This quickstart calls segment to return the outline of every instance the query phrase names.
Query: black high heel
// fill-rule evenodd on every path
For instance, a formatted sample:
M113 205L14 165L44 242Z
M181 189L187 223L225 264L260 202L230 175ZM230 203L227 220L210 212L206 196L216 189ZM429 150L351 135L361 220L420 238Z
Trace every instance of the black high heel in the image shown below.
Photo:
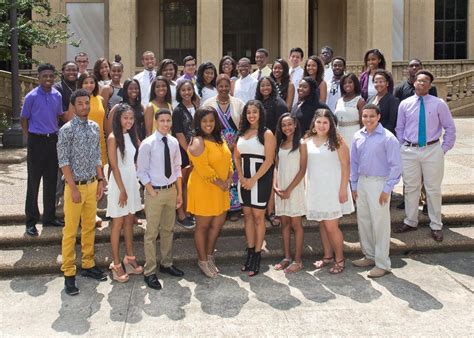
M251 263L253 259L255 252L255 248L247 248L247 255L245 263L241 267L241 271L249 271Z
M248 276L251 277L257 275L259 272L261 260L261 252L255 252L249 268L248 271Z

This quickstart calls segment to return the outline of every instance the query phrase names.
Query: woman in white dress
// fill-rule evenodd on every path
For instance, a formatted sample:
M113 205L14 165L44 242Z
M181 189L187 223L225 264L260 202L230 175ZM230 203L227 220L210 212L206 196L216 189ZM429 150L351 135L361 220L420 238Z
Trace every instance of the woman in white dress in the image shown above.
M349 150L342 137L337 134L334 119L330 109L318 109L311 123L305 139L307 145L308 159L306 177L307 181L306 194L306 204L307 210L306 219L320 221L320 232L324 253L323 258L313 263L318 270L328 264L333 264L329 272L335 274L340 273L345 269L343 251L343 236L338 224L339 218L354 211L349 185L349 173L350 169Z
M306 144L301 142L301 129L297 119L289 113L283 113L279 119L276 126L276 136L278 149L274 177L275 205L276 215L280 217L282 226L282 233L284 253L285 255L284 259L274 266L276 270L284 270L285 273L297 272L303 268L302 258L303 238L302 216L306 213L305 203L304 178L306 172L307 162L307 148ZM295 237L295 254L293 263L291 257L290 242L291 230L293 230Z
M107 216L112 218L111 227L111 244L113 261L110 265L114 281L123 282L127 282L130 274L141 274L143 269L137 262L133 252L133 232L134 214L142 208L139 190L139 184L137 179L134 159L137 149L137 140L134 123L135 122L133 109L127 104L120 104L115 111L112 127L112 133L108 136L107 145L109 158L109 162L112 172L109 180L107 202ZM119 252L119 248L120 234L123 227L124 232L126 255L121 263Z
M335 113L338 122L337 131L343 138L347 146L350 148L354 134L362 127L361 119L362 109L365 104L365 100L360 96L360 86L359 81L356 75L350 72L341 79L341 98L338 99L336 106Z

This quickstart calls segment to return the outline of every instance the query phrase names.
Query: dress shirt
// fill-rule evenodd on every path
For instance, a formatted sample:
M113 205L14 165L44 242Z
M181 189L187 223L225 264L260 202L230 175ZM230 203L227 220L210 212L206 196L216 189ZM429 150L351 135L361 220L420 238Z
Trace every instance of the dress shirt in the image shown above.
M413 83L411 83L407 80L405 80L405 81L395 88L394 95L395 96L400 100L400 102L409 97L415 95L415 89ZM432 85L429 91L429 94L437 97L437 91L436 87Z
M54 88L53 88L47 93L40 85L29 92L25 97L20 117L28 120L28 131L37 134L44 134L57 133L58 129L58 117L64 114L62 107L62 98L60 93Z
M424 102L426 121L426 141L429 142L439 139L442 134L443 127L445 131L443 137L442 149L445 153L454 146L456 138L456 130L454 121L447 105L442 99L429 95L423 96ZM414 143L418 143L419 107L420 107L419 96L414 95L400 102L398 113L396 131L397 137L400 143L409 142Z
M302 67L300 66L294 68L290 68L289 73L291 82L292 82L296 89L297 88L298 88L299 83L303 77L304 71Z
M324 80L328 83L330 83L333 78L332 62L328 63L330 64L324 65Z
M244 78L239 77L235 82L234 89L234 97L241 99L245 103L256 98L255 97L258 81L251 76L248 75Z
M170 135L166 135L170 152L172 174L168 179L165 175L164 143L162 139L165 135L163 135L157 131L145 139L140 146L137 161L137 175L141 183L145 185L149 183L153 186L163 186L171 184L175 182L177 178L182 176L181 171L181 163L182 163L178 140L174 137Z
M177 85L181 82L185 80L191 80L194 85L196 81L196 76L191 76L186 73L183 74L183 75L176 80L176 85Z
M76 114L73 119L67 123L60 129L58 139L57 148L59 167L70 166L74 181L88 180L97 175L96 167L102 165L101 159L100 140L100 133L98 123L87 119L82 121Z
M261 74L260 78L264 76L270 76L271 72L272 72L270 68L269 68L267 64L265 67L261 69ZM251 74L251 75L254 79L258 80L258 77L260 69L258 69Z
M357 184L360 176L371 176L386 177L386 182L383 191L386 193L390 193L399 181L402 173L402 167L400 151L400 147L395 136L379 123L374 131L369 134L365 127L356 132L351 146L350 163L350 177L351 187L353 191L357 191Z
M336 106L338 100L341 96L340 85L340 79L336 80L333 77L330 81L326 81L327 83L327 93L326 104L328 105L332 112L335 112Z
M134 76L134 79L138 80L139 84L140 84L141 98L141 104L145 106L146 107L149 102L151 86L150 77L150 72L152 73L153 79L156 77L156 71L154 70L151 71L145 70Z

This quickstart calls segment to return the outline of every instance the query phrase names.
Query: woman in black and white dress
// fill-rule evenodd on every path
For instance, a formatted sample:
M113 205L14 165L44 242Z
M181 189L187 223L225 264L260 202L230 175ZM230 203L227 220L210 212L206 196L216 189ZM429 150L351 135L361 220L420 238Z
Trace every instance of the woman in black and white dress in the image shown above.
M239 181L239 196L240 202L243 207L245 232L248 247L246 261L241 270L247 271L249 276L254 276L259 272L261 252L266 230L264 216L272 187L273 171L276 143L275 138L271 131L265 127L265 119L264 108L261 102L257 100L250 100L244 107L241 119L236 148L234 153Z

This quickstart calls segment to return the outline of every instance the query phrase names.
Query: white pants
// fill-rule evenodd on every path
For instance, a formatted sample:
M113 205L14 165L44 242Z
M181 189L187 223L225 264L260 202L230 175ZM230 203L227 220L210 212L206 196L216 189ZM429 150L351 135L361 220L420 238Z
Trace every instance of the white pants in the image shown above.
M390 218L390 196L387 203L380 205L379 198L382 192L386 182L386 178L373 176L361 176L358 181L357 190L358 197L356 201L357 205L357 218L359 234L362 251L367 258L375 261L375 265L383 270L390 271L391 265L389 256L391 223Z
M439 142L422 148L415 147L411 147L403 145L401 148L401 156L403 164L403 180L405 187L405 193L404 195L406 216L404 220L405 224L412 227L417 227L418 223L418 208L421 185L424 184L426 192L428 208L428 212L430 220L430 228L433 230L441 230L443 225L442 223L441 210L442 200L441 185L444 173L444 153Z

